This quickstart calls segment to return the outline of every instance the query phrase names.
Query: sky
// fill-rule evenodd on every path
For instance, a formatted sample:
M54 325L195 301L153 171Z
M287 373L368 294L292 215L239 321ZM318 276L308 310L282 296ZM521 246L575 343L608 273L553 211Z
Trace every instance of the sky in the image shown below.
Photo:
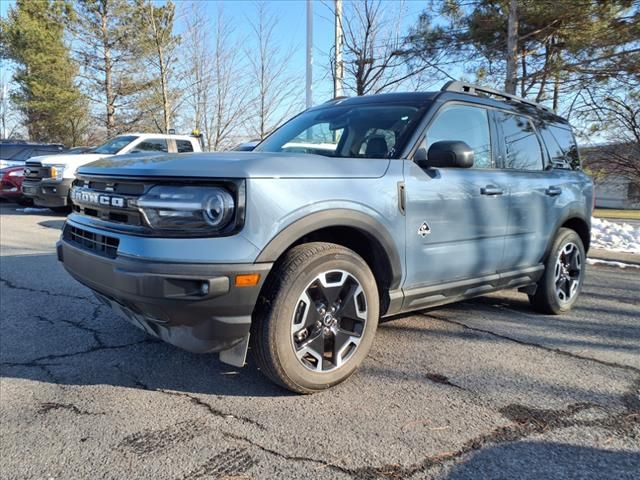
M266 2L268 10L278 18L276 30L278 40L283 48L292 48L294 53L288 68L290 75L304 79L306 63L306 0L270 0ZM314 105L332 98L333 84L327 67L329 63L328 56L334 41L333 0L314 0L312 4L313 16L313 91ZM210 18L214 18L218 5L222 4L225 15L233 24L236 34L240 38L250 35L249 19L255 14L256 9L255 0L196 0L206 5ZM403 18L403 28L408 29L417 22L419 14L427 5L427 0L405 0L404 4L405 14ZM15 0L0 0L0 14L3 18ZM401 3L399 0L384 0L384 8L397 9ZM174 0L178 11L186 10L191 0ZM175 30L180 33L182 26L179 20Z

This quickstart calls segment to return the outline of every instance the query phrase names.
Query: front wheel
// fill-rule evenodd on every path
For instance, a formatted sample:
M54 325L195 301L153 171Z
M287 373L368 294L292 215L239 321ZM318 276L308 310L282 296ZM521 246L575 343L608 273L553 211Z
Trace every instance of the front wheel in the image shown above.
M365 358L372 344L379 317L379 298L374 276L365 261L353 251L335 244L315 242L296 246L275 266L254 316L251 339L253 352L259 368L273 381L288 389L298 393L312 393L326 389L343 381L351 375Z
M539 282L535 294L528 296L533 307L542 313L551 314L559 314L567 312L571 309L577 300L581 291L584 278L586 262L586 253L581 239L575 231L561 227L545 262L545 270L543 276Z

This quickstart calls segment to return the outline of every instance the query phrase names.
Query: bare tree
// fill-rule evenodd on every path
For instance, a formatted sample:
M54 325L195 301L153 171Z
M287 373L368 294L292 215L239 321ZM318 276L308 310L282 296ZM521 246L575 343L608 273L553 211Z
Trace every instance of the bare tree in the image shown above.
M394 8L388 8L388 4L381 0L363 0L358 2L347 2L343 17L343 30L344 40L343 53L344 57L345 87L358 95L372 94L395 88L403 82L425 71L434 65L424 61L418 68L413 68L407 60L405 35L402 31L402 19L405 12L404 1L394 3Z
M185 73L184 80L185 103L190 107L190 117L194 130L202 132L205 126L205 114L208 109L208 95L213 87L212 65L210 51L211 37L209 31L209 18L202 2L193 2L188 4L183 14L185 19L184 41L182 45L183 50L181 56L183 60L182 69Z
M171 0L160 6L155 6L151 0L138 0L136 12L139 16L139 24L141 28L140 36L142 45L145 49L145 57L155 71L151 75L153 86L160 101L162 112L162 121L161 130L166 133L172 127L173 103L171 88L172 77L177 60L176 53L180 38L173 33L175 10L175 6Z
M292 75L290 68L291 60L294 53L293 49L283 49L282 43L277 43L275 30L278 24L277 18L269 12L265 3L258 3L256 12L249 21L253 35L254 47L245 49L249 64L249 75L251 83L255 90L252 95L251 106L252 115L247 121L247 130L253 136L263 139L288 117L296 109L302 107L300 87L303 83L297 75Z
M127 130L143 116L137 108L137 96L146 90L148 85L136 69L136 61L140 54L137 44L137 32L132 18L134 14L134 6L125 0L79 0L75 6L77 16L76 20L71 26L71 30L76 40L74 44L75 55L81 68L81 75L88 92L88 99L105 108L104 124L108 136Z

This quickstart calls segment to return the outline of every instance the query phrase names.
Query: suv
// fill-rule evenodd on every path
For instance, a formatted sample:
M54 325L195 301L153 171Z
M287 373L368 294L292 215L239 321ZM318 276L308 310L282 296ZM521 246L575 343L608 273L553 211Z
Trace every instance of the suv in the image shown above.
M307 110L284 124L251 152L192 155L185 159L169 156L121 161L105 159L81 168L72 191L74 210L67 220L56 252L71 275L94 291L98 298L151 334L193 352L220 352L221 361L242 367L250 341L258 368L275 382L297 393L321 391L346 379L367 356L380 318L448 303L507 288L519 288L540 312L555 314L568 311L577 301L584 279L592 206L592 182L581 170L575 141L569 123L545 108L513 96L456 82L430 93L396 93L335 100Z
M60 211L66 211L70 208L69 195L70 188L77 168L100 158L135 153L177 153L202 152L200 143L196 137L184 135L162 134L142 134L134 133L114 137L103 144L88 152L82 149L53 157L49 156L41 157L27 161L24 169L23 193L32 199L37 206L47 207Z

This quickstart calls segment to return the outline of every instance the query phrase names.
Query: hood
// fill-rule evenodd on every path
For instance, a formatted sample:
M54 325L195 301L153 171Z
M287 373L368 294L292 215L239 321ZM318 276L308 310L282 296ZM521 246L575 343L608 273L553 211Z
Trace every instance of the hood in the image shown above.
M147 176L206 178L377 178L385 175L390 159L336 158L317 155L292 153L240 152L218 153L166 154L159 156L136 157L132 156L120 156L102 159L81 168L77 173L93 175L126 176Z
M25 163L24 161L18 161L6 160L0 159L0 169L2 169L12 167L20 166L24 167Z
M100 154L58 154L56 155L50 155L34 157L31 158L27 161L39 161L43 166L50 165L65 165L66 168L74 169L86 164L110 155Z

